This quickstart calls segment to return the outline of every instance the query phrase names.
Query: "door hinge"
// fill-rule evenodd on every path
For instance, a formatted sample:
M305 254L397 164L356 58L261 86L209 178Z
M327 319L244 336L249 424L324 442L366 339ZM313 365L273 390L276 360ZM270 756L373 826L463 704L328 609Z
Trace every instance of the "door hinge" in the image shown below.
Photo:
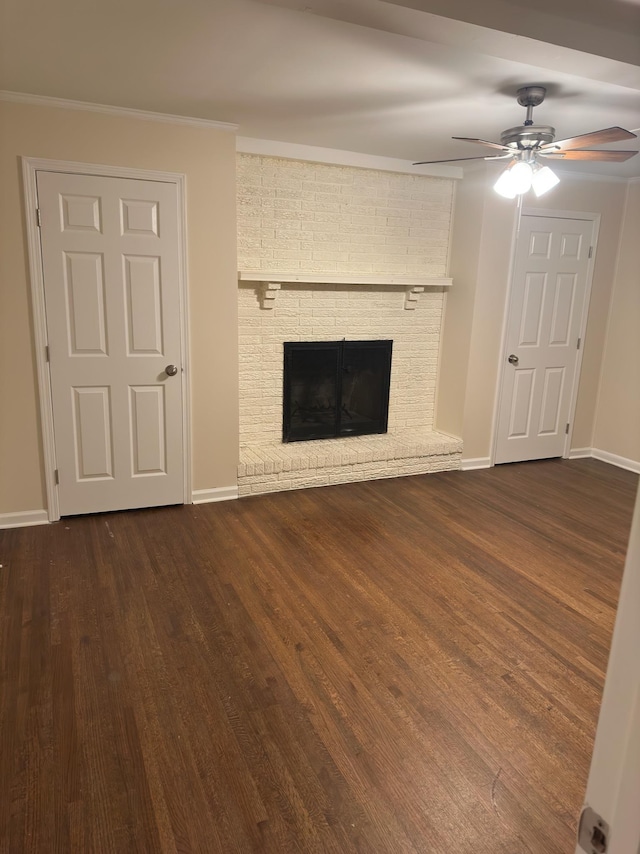
M569 432L570 424L568 423L567 422L565 429L565 434L567 434L568 436Z
M577 348L579 351L581 344L581 337L578 337L577 342Z
M591 807L585 806L582 812L579 823L578 832L578 843L580 848L589 854L607 854L610 834L610 829L608 825Z
M40 208L36 208L36 216L37 226L41 228L41 212Z
M56 485L59 485L59 473L58 469L55 469L54 476Z
M588 258L590 259L592 258L593 250L593 246L591 246L589 247Z
M47 345L45 345L45 357L47 362L50 362L50 355L49 346Z

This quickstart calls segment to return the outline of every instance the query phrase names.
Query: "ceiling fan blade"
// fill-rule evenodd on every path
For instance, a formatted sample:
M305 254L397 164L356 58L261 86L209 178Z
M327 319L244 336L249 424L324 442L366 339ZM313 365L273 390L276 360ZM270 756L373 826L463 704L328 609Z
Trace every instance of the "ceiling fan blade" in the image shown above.
M539 150L544 151L550 149L555 149L568 150L579 149L585 146L599 145L629 139L636 138L636 134L619 127L612 127L569 138L568 138L543 145Z
M637 154L637 151L621 150L613 150L609 151L601 150L571 150L564 152L556 152L540 150L537 154L548 159L567 160L597 161L606 162L622 162L627 160Z
M507 146L498 143L492 142L477 138L453 137L451 139L470 142L480 144L505 151L508 150Z
M510 152L509 154L490 156L483 156L459 158L431 161L414 162L412 165L430 165L442 163L451 163L464 161L481 160L498 160L507 158L512 156Z

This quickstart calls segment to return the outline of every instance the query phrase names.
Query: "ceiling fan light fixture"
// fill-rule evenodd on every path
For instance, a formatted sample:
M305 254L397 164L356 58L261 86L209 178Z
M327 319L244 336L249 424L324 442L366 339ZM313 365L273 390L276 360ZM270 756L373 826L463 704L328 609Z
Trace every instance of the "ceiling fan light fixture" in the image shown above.
M522 160L518 160L509 165L500 175L494 186L494 190L505 198L512 199L519 195L526 193L532 187L533 175L533 169L529 162Z
M514 164L510 171L511 179L516 195L520 195L526 193L531 188L533 179L533 169L531 163L525 160L520 160Z
M533 171L532 182L532 186L535 194L538 198L550 190L559 183L559 179L555 173L547 166L537 164Z
M507 167L499 176L494 186L494 190L500 195L508 199L514 199L516 195L516 192L513 186L513 183L510 177L510 171L511 167Z

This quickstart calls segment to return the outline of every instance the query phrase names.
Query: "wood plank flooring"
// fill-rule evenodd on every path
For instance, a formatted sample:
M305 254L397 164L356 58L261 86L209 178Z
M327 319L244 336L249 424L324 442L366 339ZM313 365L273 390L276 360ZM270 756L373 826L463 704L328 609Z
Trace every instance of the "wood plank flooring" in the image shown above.
M370 852L374 854L573 854L576 820L584 792L638 477L593 460L552 461L275 494L224 503L77 517L46 527L0 531L0 852L270 852Z

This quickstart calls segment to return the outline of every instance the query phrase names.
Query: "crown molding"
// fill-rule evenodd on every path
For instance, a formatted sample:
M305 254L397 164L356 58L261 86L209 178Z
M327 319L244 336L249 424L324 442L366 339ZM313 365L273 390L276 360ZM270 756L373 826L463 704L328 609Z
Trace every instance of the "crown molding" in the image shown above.
M130 118L203 128L215 129L235 133L239 125L214 120L149 111L131 108L121 107L33 94L0 90L0 101L62 109L84 111Z
M236 149L238 153L275 157L333 165L346 166L392 172L443 178L461 179L463 175L462 168L449 166L415 166L409 161L395 158L294 143L245 137L236 137Z

